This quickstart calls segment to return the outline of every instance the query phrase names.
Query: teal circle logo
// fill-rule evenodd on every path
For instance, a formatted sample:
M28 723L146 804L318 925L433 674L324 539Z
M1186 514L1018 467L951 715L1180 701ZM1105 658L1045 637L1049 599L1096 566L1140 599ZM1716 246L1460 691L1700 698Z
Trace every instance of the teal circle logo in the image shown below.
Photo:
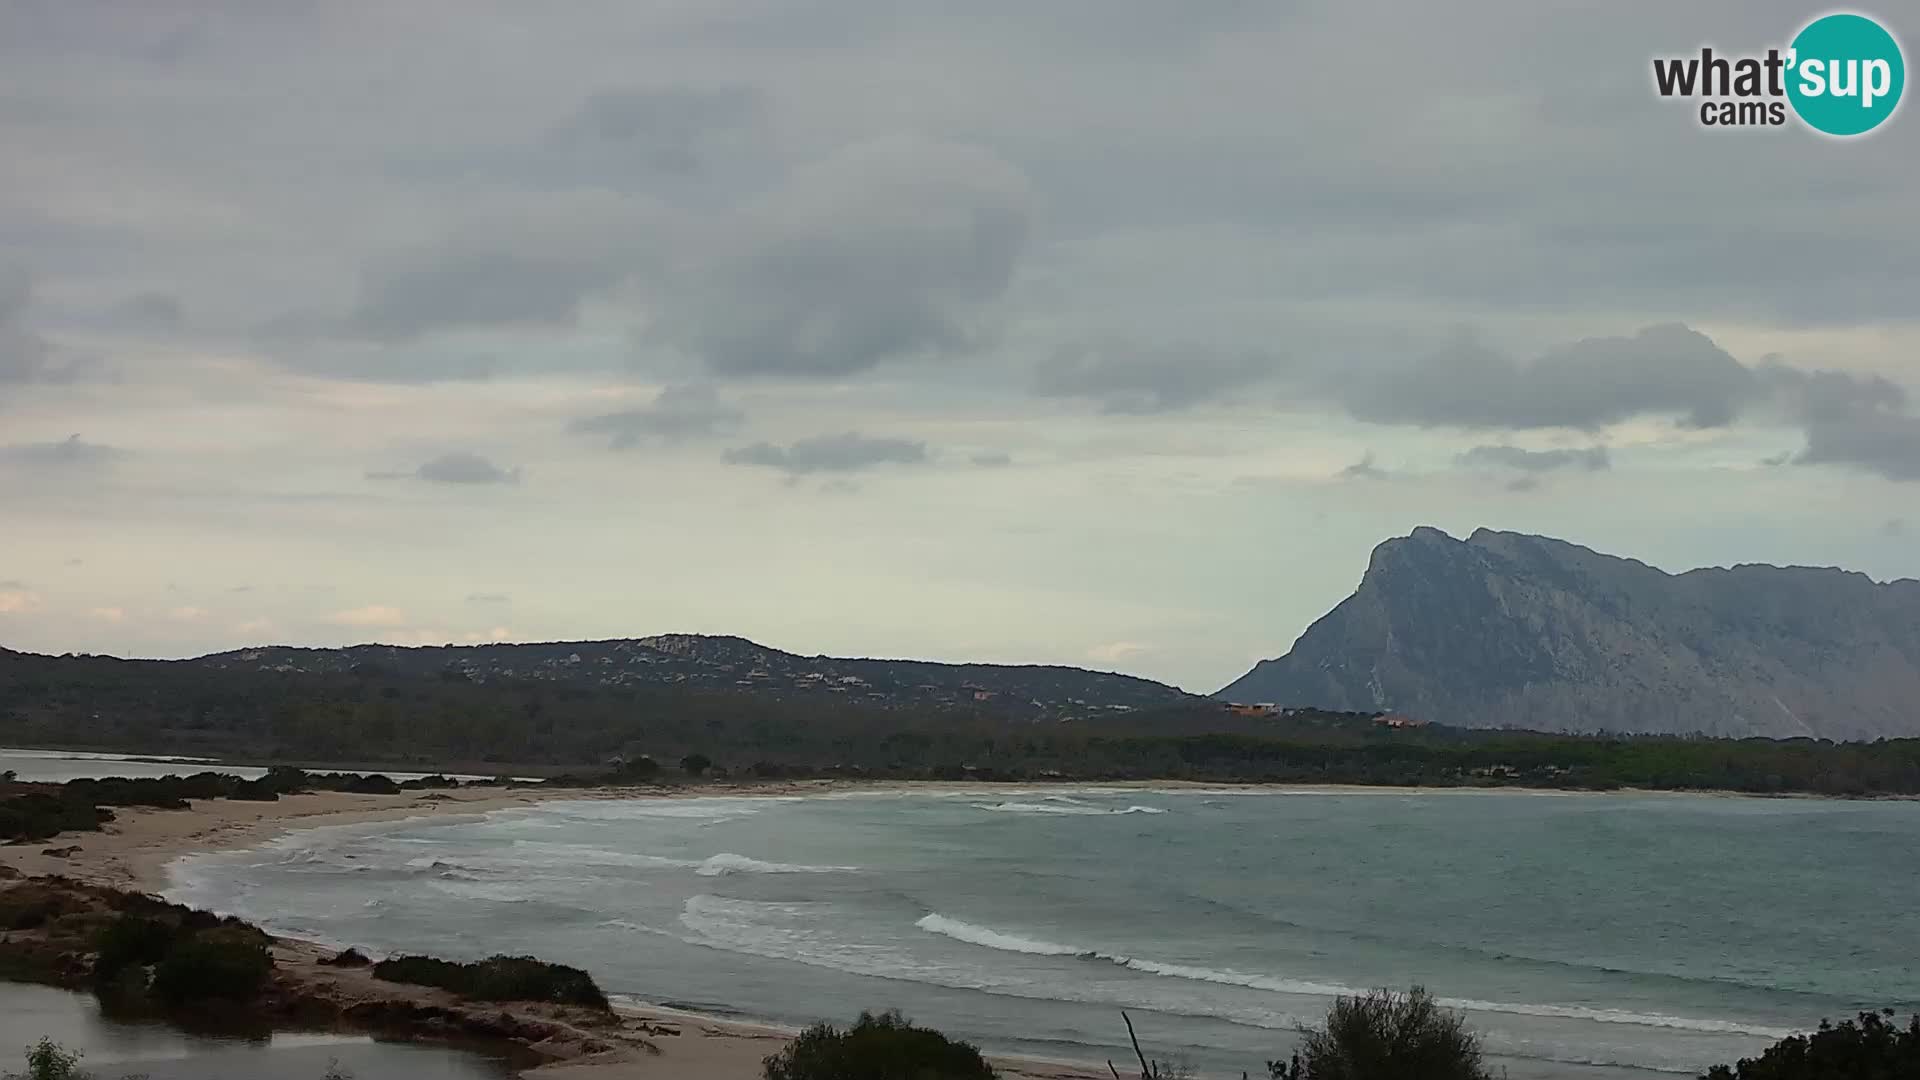
M1790 45L1787 94L1793 108L1802 121L1823 134L1842 137L1865 134L1886 121L1898 106L1904 86L1904 59L1898 43L1889 31L1871 18L1851 13L1835 13L1818 18L1799 31Z

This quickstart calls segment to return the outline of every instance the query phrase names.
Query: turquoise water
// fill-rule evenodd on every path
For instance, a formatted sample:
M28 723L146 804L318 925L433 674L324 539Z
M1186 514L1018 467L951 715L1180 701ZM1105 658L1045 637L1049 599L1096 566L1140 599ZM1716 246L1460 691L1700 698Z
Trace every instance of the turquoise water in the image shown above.
M1123 1006L1159 1053L1232 1077L1290 1049L1296 1021L1318 1019L1335 993L1420 982L1466 1014L1513 1077L1685 1074L1756 1051L1787 1032L1867 1007L1920 1008L1919 803L1493 792L1182 792L1049 790L1024 793L865 794L815 798L557 802L465 820L438 819L307 831L251 852L196 857L176 866L175 897L326 941L467 956L519 950L589 968L611 992L797 1024L888 1006L991 1047L1074 1061L1119 1053Z

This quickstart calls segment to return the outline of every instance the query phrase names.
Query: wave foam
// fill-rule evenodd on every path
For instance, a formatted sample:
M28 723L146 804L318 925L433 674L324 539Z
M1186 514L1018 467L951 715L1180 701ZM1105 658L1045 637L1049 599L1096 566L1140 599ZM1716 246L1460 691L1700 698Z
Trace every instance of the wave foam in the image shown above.
M858 867L805 865L763 861L730 852L723 852L710 857L698 863L694 873L700 876L720 876L737 873L782 874L856 872Z
M1047 941L981 926L933 913L915 922L919 928L973 945L1021 954L1070 957L1105 962L1148 975L1233 986L1275 993L1323 997L1352 996L1363 991L1346 985L1162 962ZM1436 998L1438 1003L1451 1008L1471 1011L1556 1018L1726 1034L1752 1035L1778 1039L1792 1033L1787 1030L1735 1021L1570 1005L1500 1002L1468 998Z
M977 809L995 812L1073 816L1113 816L1131 814L1162 814L1168 812L1162 808L1139 805L1129 806L1123 809L1111 809L1064 800L1038 803L1011 801L992 804L984 803L971 804Z

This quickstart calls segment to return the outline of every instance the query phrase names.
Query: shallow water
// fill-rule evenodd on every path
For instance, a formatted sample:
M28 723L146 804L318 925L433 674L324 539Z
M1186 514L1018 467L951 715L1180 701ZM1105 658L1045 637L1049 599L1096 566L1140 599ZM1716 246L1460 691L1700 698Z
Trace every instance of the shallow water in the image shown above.
M133 1023L105 1018L92 996L28 984L0 983L0 1075L24 1069L24 1049L44 1036L81 1055L80 1067L99 1080L139 1075L158 1080L321 1080L330 1069L358 1080L504 1080L516 1074L505 1061L470 1052L429 1045L379 1042L363 1037L314 1034L280 1034L269 1040L227 1039L187 1034L157 1023Z
M1867 1007L1920 1005L1917 803L1500 792L1164 792L1049 789L1035 792L548 803L473 820L390 822L300 832L256 851L195 857L176 866L175 897L327 941L464 956L519 950L589 968L610 991L795 1024L889 1006L997 1049L1079 1061L1119 1054L1123 1006L1162 1053L1232 1077L1290 1049L1295 1021L1318 1019L1335 993L1421 982L1466 1015L1513 1077L1687 1074L1756 1051L1787 1032Z

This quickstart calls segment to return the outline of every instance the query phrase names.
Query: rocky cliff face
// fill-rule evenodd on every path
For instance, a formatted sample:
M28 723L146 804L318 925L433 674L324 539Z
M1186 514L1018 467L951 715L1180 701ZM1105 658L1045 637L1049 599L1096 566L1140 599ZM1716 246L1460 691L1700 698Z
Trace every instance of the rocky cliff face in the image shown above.
M1849 739L1920 734L1920 580L1883 584L1845 570L1755 565L1694 570L1677 575L1550 538L1480 529L1463 542L1429 527L1378 545L1357 591L1307 630L1286 656L1259 664L1216 697L1328 708L1393 710L1431 721L1465 726Z

